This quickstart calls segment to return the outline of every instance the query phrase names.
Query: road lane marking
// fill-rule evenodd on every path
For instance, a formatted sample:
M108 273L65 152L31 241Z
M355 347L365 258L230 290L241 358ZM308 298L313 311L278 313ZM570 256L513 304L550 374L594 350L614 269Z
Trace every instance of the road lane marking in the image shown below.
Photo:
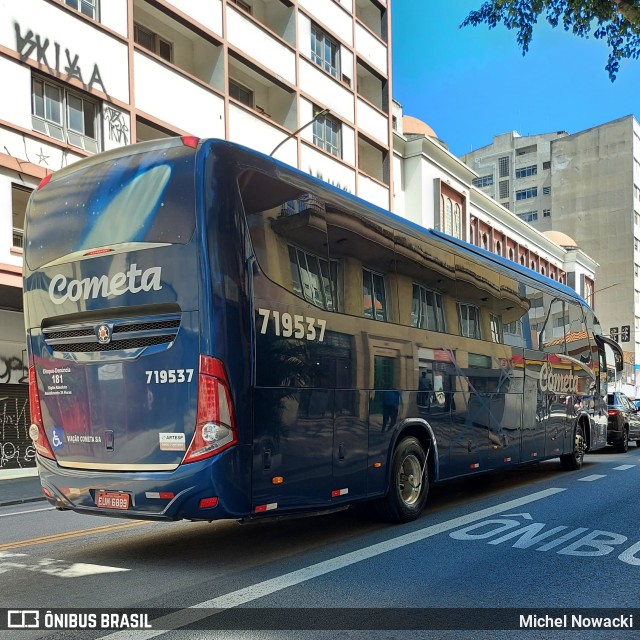
M595 481L606 477L606 475L594 474L581 478L579 478L578 481L589 482Z
M134 521L122 524L112 525L60 533L33 539L23 540L0 544L0 552L12 549L58 541L102 533L107 533L152 523L145 521Z
M53 510L56 508L54 507L45 507L45 508L25 510L26 511L12 512L13 513L0 514L0 517L3 517L19 515L43 511Z
M26 554L6 551L0 553L0 574L13 570L25 570L42 573L63 578L75 578L90 575L130 571L128 568L113 567L109 566L85 563L77 563L49 558L30 559Z
M625 465L621 465L613 468L613 470L617 470L622 471L630 469L635 467L638 465L634 465L626 464Z
M285 589L377 556L449 531L496 514L511 510L550 497L566 490L561 488L552 488L487 508L406 534L282 575L197 604L151 621L155 629L147 631L139 630L122 630L103 636L101 640L147 640L163 634L167 631L210 617L213 609L222 611L240 606Z

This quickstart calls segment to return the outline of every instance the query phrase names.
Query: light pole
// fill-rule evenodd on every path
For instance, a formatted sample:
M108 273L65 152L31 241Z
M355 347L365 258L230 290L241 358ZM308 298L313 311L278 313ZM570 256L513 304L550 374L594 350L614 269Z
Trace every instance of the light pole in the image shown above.
M282 140L272 151L268 156L273 156L274 154L286 141L295 136L307 127L315 122L319 118L329 113L329 109L325 108L317 113L314 118L305 124L295 131L291 133Z

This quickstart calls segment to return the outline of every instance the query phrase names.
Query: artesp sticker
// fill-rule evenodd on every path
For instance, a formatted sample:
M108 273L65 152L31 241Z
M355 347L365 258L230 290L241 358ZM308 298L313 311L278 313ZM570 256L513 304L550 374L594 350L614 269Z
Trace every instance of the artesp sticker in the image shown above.
M184 433L159 433L159 441L160 449L164 451L186 451L186 441Z

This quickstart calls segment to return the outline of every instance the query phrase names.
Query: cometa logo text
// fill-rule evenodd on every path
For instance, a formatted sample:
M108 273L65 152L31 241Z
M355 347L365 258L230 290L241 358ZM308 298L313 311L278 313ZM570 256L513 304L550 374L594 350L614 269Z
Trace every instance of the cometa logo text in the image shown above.
M126 272L120 272L115 274L110 278L106 275L78 280L68 280L62 273L53 277L49 287L49 294L52 301L56 304L62 304L68 300L73 302L100 297L118 296L128 293L136 293L143 291L160 290L162 286L161 281L161 267L152 267L142 271L134 262Z

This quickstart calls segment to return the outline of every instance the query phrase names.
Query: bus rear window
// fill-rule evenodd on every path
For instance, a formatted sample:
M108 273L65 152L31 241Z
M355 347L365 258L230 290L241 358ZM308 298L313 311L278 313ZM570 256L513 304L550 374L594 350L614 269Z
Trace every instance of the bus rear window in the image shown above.
M52 180L42 189L34 193L27 213L25 259L32 270L71 253L124 243L138 242L186 244L191 239L195 225L194 169L195 154L193 149L181 145L174 147L112 158L100 163L93 163Z

